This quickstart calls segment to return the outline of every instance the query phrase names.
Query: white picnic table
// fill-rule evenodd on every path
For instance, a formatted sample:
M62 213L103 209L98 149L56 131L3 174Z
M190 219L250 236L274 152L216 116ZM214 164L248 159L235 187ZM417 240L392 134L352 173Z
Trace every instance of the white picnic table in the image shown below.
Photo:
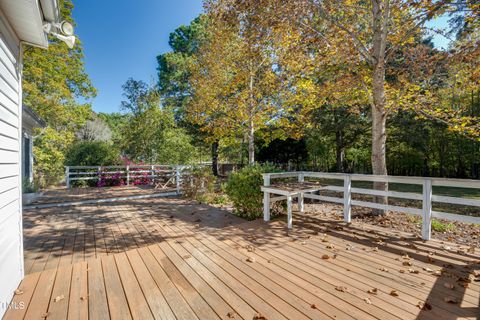
M318 184L299 181L301 182L277 184L277 185L262 186L261 190L264 194L264 198L263 202L264 206L264 221L270 221L270 203L282 200L287 200L287 224L289 229L291 229L293 224L292 209L293 198L298 198L298 208L299 212L304 212L304 199L306 194L312 194L321 190L325 189L325 186ZM277 195L277 197L271 197L271 195Z

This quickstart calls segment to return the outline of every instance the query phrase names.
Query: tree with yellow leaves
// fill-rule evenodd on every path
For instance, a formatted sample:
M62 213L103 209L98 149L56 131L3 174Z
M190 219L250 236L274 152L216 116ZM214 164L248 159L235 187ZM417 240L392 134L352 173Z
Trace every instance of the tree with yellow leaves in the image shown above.
M218 1L206 1L205 5L208 22L207 27L207 40L198 53L192 68L191 86L192 90L193 102L188 111L190 119L201 126L203 130L209 132L212 139L221 140L235 139L244 136L248 139L248 154L249 164L253 164L255 160L254 153L255 134L258 130L270 125L277 112L277 108L274 99L278 85L278 79L275 70L272 40L268 35L273 27L262 23L264 13L260 4L253 0L233 2L225 0Z

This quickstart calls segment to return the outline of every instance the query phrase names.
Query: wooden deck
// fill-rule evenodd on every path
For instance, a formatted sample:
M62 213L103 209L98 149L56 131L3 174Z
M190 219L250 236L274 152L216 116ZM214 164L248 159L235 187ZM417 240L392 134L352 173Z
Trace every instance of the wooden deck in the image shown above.
M46 219L44 224L38 225L39 233L51 233L45 237L50 244L37 252L48 251L49 257L35 258L13 301L17 305L22 301L26 308L8 311L4 319L219 319L477 319L480 315L480 256L453 245L430 241L426 243L406 235L358 224L349 225L312 214L295 214L294 230L287 234L284 218L266 224L261 221L242 222L223 211L174 199L147 199L99 206L73 207L54 219L56 212L42 213L36 219ZM56 219L70 225L69 213L78 224L72 227L82 240L76 256L77 241L65 236L66 231L52 232ZM74 243L72 255L67 241ZM33 224L31 232L38 228Z
M26 274L37 272L108 255L146 246L155 242L153 233L156 229L155 224L162 223L169 221L175 212L188 213L191 218L198 222L202 221L204 226L219 228L244 222L244 220L218 210L213 210L205 205L197 205L178 199L170 199L166 201L157 201L149 199L111 203L93 204L88 205L24 210L24 268ZM137 195L138 191L134 191L132 195ZM155 212L150 208L155 205Z

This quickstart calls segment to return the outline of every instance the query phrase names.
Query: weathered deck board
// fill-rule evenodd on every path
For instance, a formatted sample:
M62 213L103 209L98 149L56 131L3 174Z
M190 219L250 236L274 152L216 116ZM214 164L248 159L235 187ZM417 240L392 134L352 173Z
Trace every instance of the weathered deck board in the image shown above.
M346 224L310 214L295 215L295 230L287 233L285 222L274 220L267 224L257 221L244 223L223 211L177 199L147 199L105 205L81 206L63 211L37 212L28 229L30 252L26 257L31 273L25 277L13 302L25 304L26 308L8 311L4 319L37 319L45 316L49 319L233 319L252 319L257 312L269 319L420 319L424 320L477 319L480 315L480 284L477 276L480 272L480 257L476 254L458 254L455 246L432 241L425 243L407 235L361 224ZM432 310L421 310L416 304L427 301ZM457 281L458 277L469 278L471 282L464 287ZM454 297L459 303L453 304L444 301L444 297ZM430 270L444 270L441 276L434 276ZM454 284L454 290L445 287L446 282ZM378 289L376 294L367 293L372 288ZM403 261L412 261L412 266L403 265ZM409 267L419 273L408 273ZM393 289L399 296L390 294ZM406 253L411 259L403 259Z

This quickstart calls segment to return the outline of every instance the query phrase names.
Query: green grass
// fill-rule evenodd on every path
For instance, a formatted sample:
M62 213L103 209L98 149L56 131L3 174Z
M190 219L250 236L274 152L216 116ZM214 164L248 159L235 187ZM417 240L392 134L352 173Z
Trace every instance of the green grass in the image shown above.
M443 223L435 219L432 219L431 224L432 230L436 231L437 232L454 231L455 229L455 225L452 223Z

